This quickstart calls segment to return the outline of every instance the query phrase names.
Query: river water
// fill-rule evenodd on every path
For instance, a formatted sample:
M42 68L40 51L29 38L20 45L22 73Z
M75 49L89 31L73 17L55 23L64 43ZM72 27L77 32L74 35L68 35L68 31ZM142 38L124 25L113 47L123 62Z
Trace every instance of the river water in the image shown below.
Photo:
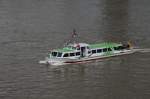
M53 48L57 48L62 46L65 40L67 40L70 36L73 28L75 28L81 38L78 39L82 42L91 43L106 41L123 42L131 41L136 46L143 48L150 48L150 13L149 0L0 0L0 99L150 99L150 53L138 53L106 59L98 61L94 61L90 63L59 66L47 66L38 64L38 61L43 59L49 50Z

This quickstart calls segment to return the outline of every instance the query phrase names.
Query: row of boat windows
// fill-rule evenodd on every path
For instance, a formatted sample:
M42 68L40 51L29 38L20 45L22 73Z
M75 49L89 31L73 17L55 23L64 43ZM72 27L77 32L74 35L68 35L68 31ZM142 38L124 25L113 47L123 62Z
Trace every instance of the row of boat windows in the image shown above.
M111 48L106 48L102 49L97 49L87 52L89 53L93 53L91 54L104 52L111 51L113 50Z
M77 53L65 53L63 57L75 56L79 56L80 54L80 52L75 52Z
M103 49L96 49L88 52L88 53L92 53L93 54L95 53L108 52L113 50L110 48L105 48ZM122 50L126 48L122 46L117 46L119 47L113 47L114 50L119 50L117 51Z
M62 56L64 57L75 56L79 56L80 54L80 52L75 52L77 53L66 53ZM62 55L62 53L58 52L52 52L52 54L51 55L55 57L61 57Z

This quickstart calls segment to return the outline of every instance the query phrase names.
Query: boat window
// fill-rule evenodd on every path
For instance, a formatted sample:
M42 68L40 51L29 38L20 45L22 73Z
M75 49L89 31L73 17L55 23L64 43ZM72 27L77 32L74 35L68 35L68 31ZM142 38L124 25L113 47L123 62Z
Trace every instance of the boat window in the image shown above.
M103 52L107 52L107 48L105 48L104 47Z
M63 54L59 52L57 57L61 57L62 55Z
M97 53L101 53L102 51L102 49L97 49Z
M109 51L112 51L111 48L106 49Z
M77 50L80 50L80 47L77 47Z
M65 53L63 57L68 57L70 55L67 53Z
M96 50L92 50L92 54L97 52L96 51Z
M80 52L76 52L76 56L79 56L80 54Z
M118 47L114 47L114 50L119 50Z
M117 47L121 50L123 50L125 48L122 46Z
M70 53L70 56L75 56L75 53Z
M52 56L56 56L55 57L57 56L57 52L52 52Z
M92 53L90 52L92 51L88 51L88 54Z
M124 49L123 46L117 46L119 47L114 47L114 50L120 50Z

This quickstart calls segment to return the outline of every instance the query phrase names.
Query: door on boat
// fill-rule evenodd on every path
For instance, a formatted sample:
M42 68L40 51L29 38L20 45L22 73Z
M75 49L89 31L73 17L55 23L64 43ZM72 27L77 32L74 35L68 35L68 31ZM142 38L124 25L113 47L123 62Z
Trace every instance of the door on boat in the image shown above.
M81 57L85 57L86 55L86 47L81 47Z

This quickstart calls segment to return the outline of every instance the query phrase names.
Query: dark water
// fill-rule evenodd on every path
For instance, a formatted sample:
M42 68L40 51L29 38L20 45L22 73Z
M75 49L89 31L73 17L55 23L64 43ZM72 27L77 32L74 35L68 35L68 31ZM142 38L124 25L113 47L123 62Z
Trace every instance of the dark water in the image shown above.
M0 99L150 99L150 53L137 53L130 55L112 58L90 63L82 64L59 66L56 67L52 66L47 66L38 64L38 61L44 59L48 49L60 47L63 43L70 35L73 28L76 28L81 38L79 39L83 42L91 43L105 41L125 42L130 40L132 43L141 48L150 48L150 9L150 0L0 0Z

